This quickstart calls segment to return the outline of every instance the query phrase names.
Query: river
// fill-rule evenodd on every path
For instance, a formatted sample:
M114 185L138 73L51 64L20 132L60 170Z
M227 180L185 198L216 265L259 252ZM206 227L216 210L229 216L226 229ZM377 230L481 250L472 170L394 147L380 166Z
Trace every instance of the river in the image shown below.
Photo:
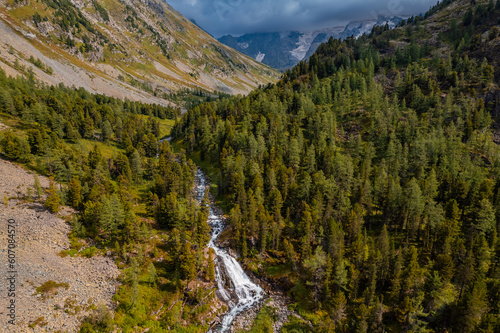
M207 245L214 250L216 255L215 270L215 276L220 297L228 304L229 310L222 319L221 326L216 332L230 332L231 325L236 316L244 311L249 309L258 304L263 298L263 289L252 281L243 270L238 261L225 250L216 245L216 240L226 227L222 216L216 213L212 203L210 204L209 217L209 223L212 229L210 243ZM197 200L201 203L204 196L205 190L209 185L208 181L204 173L198 169L196 176L196 194ZM233 301L237 298L237 302ZM231 286L226 288L227 285Z

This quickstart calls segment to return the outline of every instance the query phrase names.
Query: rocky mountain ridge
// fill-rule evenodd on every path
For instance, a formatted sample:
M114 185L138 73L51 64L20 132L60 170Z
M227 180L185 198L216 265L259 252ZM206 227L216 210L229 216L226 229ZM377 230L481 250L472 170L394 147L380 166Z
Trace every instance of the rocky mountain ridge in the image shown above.
M302 60L307 60L317 49L321 44L327 42L330 37L344 39L353 36L356 38L364 34L370 33L373 27L388 24L389 28L393 28L403 19L399 17L385 17L381 16L376 19L351 22L345 26L340 26L304 32L298 31L294 31L282 33L275 32L246 34L239 37L235 37L228 35L218 38L220 42L256 59L256 60L274 68L284 70L292 67Z

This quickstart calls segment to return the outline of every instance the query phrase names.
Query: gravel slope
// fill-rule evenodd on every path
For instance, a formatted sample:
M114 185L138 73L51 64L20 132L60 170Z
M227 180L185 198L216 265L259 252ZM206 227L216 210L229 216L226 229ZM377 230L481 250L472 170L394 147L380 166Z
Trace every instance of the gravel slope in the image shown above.
M83 318L91 312L89 305L105 304L109 308L113 307L112 298L117 286L116 278L120 272L110 258L98 256L89 259L78 257L72 258L68 256L63 258L58 255L61 251L69 248L68 234L71 230L64 220L50 213L39 203L24 203L14 198L26 192L28 187L32 187L34 183L33 174L11 163L0 159L0 195L2 199L0 206L0 332L75 332ZM17 275L16 280L16 316L15 325L8 324L7 305L11 298L7 296L9 269L7 260L8 252L8 219L14 219L17 245L15 249ZM50 280L59 283L68 283L68 290L63 287L57 289L57 293L45 298L35 295L36 288ZM39 176L42 186L48 186L48 179ZM4 194L10 197L8 207L3 202ZM38 318L40 322L33 329L29 328ZM66 208L62 214L70 214L70 210Z
M125 85L113 77L111 75L114 69L110 66L104 69L109 75L107 78L96 75L84 69L77 67L61 57L53 58L47 56L41 52L30 43L26 37L20 36L22 32L16 32L1 20L6 16L0 13L0 58L0 68L6 71L7 75L16 76L22 74L7 64L13 64L17 60L20 64L32 69L38 79L50 85L56 85L60 83L70 86L81 87L92 93L104 93L110 96L122 99L128 98L133 101L140 101L146 103L156 103L162 105L170 105L171 103L163 99L155 97L129 85ZM43 63L51 67L54 71L54 75L49 75L27 61L31 56L41 59ZM9 50L11 46L15 49L15 54L10 54ZM123 73L117 72L115 76Z

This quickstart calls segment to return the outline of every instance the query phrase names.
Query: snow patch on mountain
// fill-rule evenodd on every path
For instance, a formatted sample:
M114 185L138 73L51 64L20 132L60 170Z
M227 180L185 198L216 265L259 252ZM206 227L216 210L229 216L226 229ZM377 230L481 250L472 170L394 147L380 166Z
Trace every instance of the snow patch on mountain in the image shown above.
M290 52L293 57L300 61L304 58L312 43L318 33L314 32L310 31L312 32L306 32L302 34L299 38L299 42L297 44L298 47Z
M264 59L266 55L266 54L259 52L255 59L259 62L262 62Z
M382 26L387 23L390 29L394 28L398 23L402 21L402 17L382 17L382 16L375 20L357 21L351 22L346 26L345 31L341 33L339 37L346 38L352 36L356 38L360 37L364 34L370 34L374 26Z
M345 32L350 32L353 37L357 38L361 36L366 33L370 33L373 28L376 24L376 21L358 21L356 22L352 22L347 25L345 29Z
M242 49L247 49L249 47L249 43L238 43L238 46Z

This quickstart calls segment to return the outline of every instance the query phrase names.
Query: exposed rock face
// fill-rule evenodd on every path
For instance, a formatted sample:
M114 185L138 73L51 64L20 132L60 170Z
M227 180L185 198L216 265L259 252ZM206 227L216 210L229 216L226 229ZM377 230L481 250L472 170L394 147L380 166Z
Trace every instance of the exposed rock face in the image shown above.
M37 28L39 32L46 36L48 36L49 33L55 30L54 26L49 22L47 21L43 22L39 22L37 25Z
M70 228L64 220L46 210L40 203L29 202L19 199L26 194L29 187L33 188L34 181L33 174L11 163L0 159L0 197L9 196L8 206L0 205L0 312L5 312L8 302L14 298L16 306L14 325L8 323L3 314L0 323L0 332L28 332L31 324L34 332L74 332L79 327L81 320L92 312L91 305L105 304L110 310L114 307L112 299L118 285L116 279L120 271L111 259L98 255L89 259L80 257L59 257L60 252L69 248L70 243L68 236ZM15 264L14 269L8 266L8 229L8 219L15 219ZM67 288L60 287L44 297L36 292L36 288L49 281L66 284ZM15 273L15 297L7 297L6 277L12 269ZM42 187L48 187L48 179L39 176ZM61 214L71 214L72 210L65 208Z
M267 306L275 309L277 318L273 325L273 332L280 332L283 325L287 322L289 317L296 314L287 307L290 303L290 299L281 293L277 292L269 292L267 298L257 307L251 309L243 313L236 317L231 328L231 333L237 332L243 330L249 330L252 326L255 319L262 306Z

